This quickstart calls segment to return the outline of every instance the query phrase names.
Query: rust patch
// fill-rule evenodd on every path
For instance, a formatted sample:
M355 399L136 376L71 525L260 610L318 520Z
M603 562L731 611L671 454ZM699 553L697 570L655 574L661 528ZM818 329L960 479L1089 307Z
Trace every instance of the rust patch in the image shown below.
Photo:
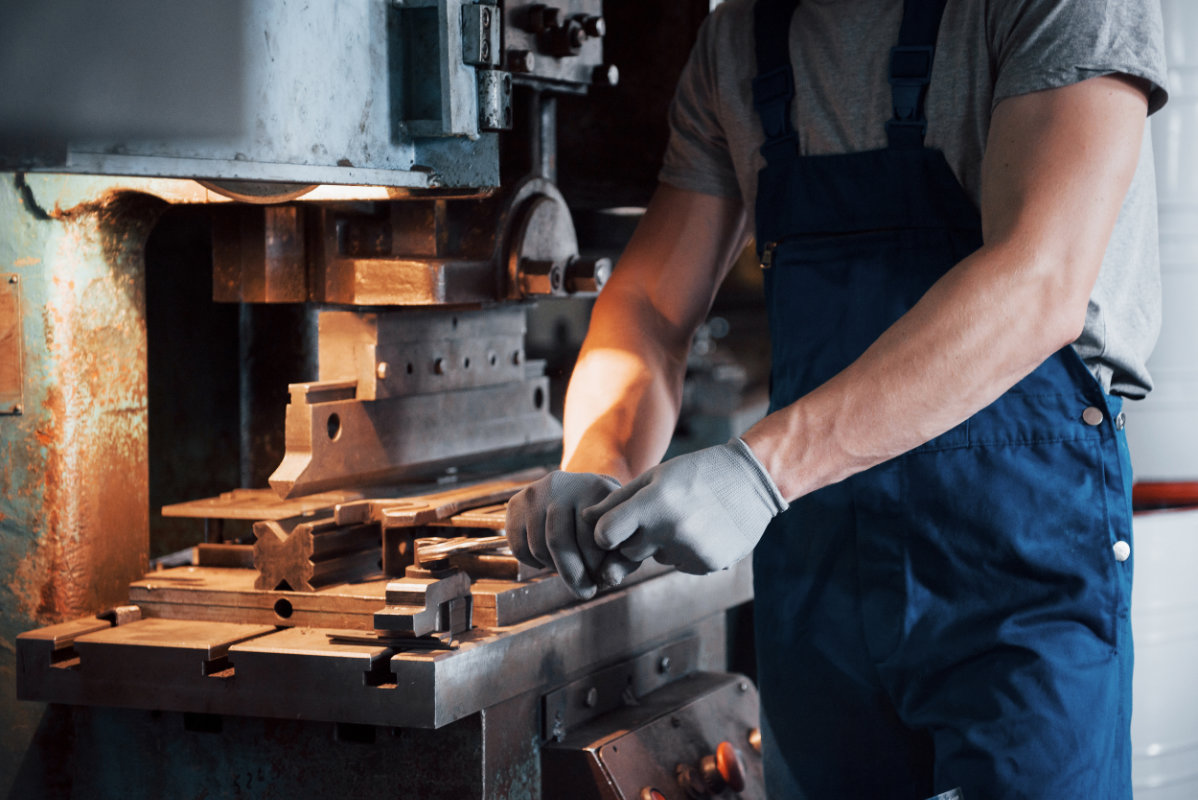
M53 289L43 309L47 371L51 381L23 447L27 456L24 480L13 480L30 507L27 524L34 538L26 556L18 565L9 586L25 612L46 624L93 612L127 599L127 583L145 572L148 555L148 472L146 354L144 303L144 241L164 203L142 195L120 195L53 214L64 226L46 266Z

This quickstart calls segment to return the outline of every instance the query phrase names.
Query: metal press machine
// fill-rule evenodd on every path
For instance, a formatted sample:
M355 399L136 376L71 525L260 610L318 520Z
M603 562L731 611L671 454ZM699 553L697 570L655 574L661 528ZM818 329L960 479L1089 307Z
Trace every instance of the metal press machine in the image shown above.
M595 295L612 269L608 258L583 251L557 176L558 101L619 80L603 53L608 23L599 0L553 2L223 0L207 8L128 2L157 31L213 36L235 51L232 88L210 92L216 109L229 92L240 92L241 116L197 135L201 121L164 123L156 138L110 130L84 137L64 125L1 140L5 173L0 194L0 449L4 456L0 546L8 557L6 627L31 619L54 623L20 633L3 677L21 700L57 704L38 721L30 704L6 707L13 793L39 787L49 796L313 796L333 793L438 798L641 798L762 797L755 688L745 678L726 672L725 611L752 597L748 564L700 579L646 563L621 587L579 603L555 574L518 564L503 543L504 501L544 471L561 439L543 363L525 351L528 310L538 298ZM166 517L195 519L205 534L185 564L149 570L144 242L165 205L211 204L213 298L219 302L299 306L310 330L317 378L288 385L283 456L265 487L239 489L164 507ZM60 18L23 23L43 30Z

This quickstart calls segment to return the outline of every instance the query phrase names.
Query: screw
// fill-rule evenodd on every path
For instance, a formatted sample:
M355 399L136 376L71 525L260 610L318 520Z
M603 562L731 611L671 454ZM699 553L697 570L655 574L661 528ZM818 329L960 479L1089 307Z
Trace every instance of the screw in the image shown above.
M671 667L671 660L669 656L662 656L659 662L658 667L660 673L665 674L669 672Z
M385 362L379 362L376 366L376 375L379 380L386 380L390 373L390 368L388 363L384 361Z
M587 690L584 702L587 708L594 708L598 702L598 693L597 688L592 687Z
M748 691L749 687L748 683L744 681L738 682L738 687L739 691L743 693Z
M434 370L435 374L440 375L444 375L446 371L445 363L442 358L437 358L434 362Z
M9 278L9 283L12 284L17 284L19 280L18 276L16 275L11 275Z
M17 415L23 415L23 408L20 404L16 404L12 406L11 413Z

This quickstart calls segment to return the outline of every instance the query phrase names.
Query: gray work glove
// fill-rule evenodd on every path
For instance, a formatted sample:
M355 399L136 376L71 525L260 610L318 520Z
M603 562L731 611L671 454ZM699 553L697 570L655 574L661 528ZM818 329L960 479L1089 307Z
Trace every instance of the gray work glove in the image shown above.
M511 551L520 561L535 567L554 567L574 594L583 599L594 597L598 588L598 570L605 560L612 561L611 556L596 545L591 524L583 521L581 511L600 501L621 485L617 480L606 475L555 471L526 487L508 501L506 517L506 534ZM625 574L635 567L618 558L611 568L625 570Z
M620 582L630 571L627 567L629 561L638 563L649 557L687 573L702 574L726 568L750 554L772 518L789 507L774 482L748 446L737 437L727 443L665 461L612 493L582 514L584 522L594 523L596 544L620 556L600 566L600 581L610 586Z

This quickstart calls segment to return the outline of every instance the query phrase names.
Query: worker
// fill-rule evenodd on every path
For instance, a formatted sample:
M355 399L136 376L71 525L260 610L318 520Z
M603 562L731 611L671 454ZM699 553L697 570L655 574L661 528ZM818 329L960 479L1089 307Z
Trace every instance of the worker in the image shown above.
M752 552L765 780L770 798L1130 798L1131 554L1130 464L1124 437L1123 399L1143 397L1152 385L1144 367L1160 321L1153 174L1145 117L1165 102L1161 15L1153 0L728 0L705 20L669 112L671 134L657 191L595 309L566 398L563 466L511 500L506 529L513 552L525 562L554 567L580 597L617 583L647 557L694 574L723 569ZM763 269L772 351L770 414L731 442L660 462L676 423L689 343L750 231Z

